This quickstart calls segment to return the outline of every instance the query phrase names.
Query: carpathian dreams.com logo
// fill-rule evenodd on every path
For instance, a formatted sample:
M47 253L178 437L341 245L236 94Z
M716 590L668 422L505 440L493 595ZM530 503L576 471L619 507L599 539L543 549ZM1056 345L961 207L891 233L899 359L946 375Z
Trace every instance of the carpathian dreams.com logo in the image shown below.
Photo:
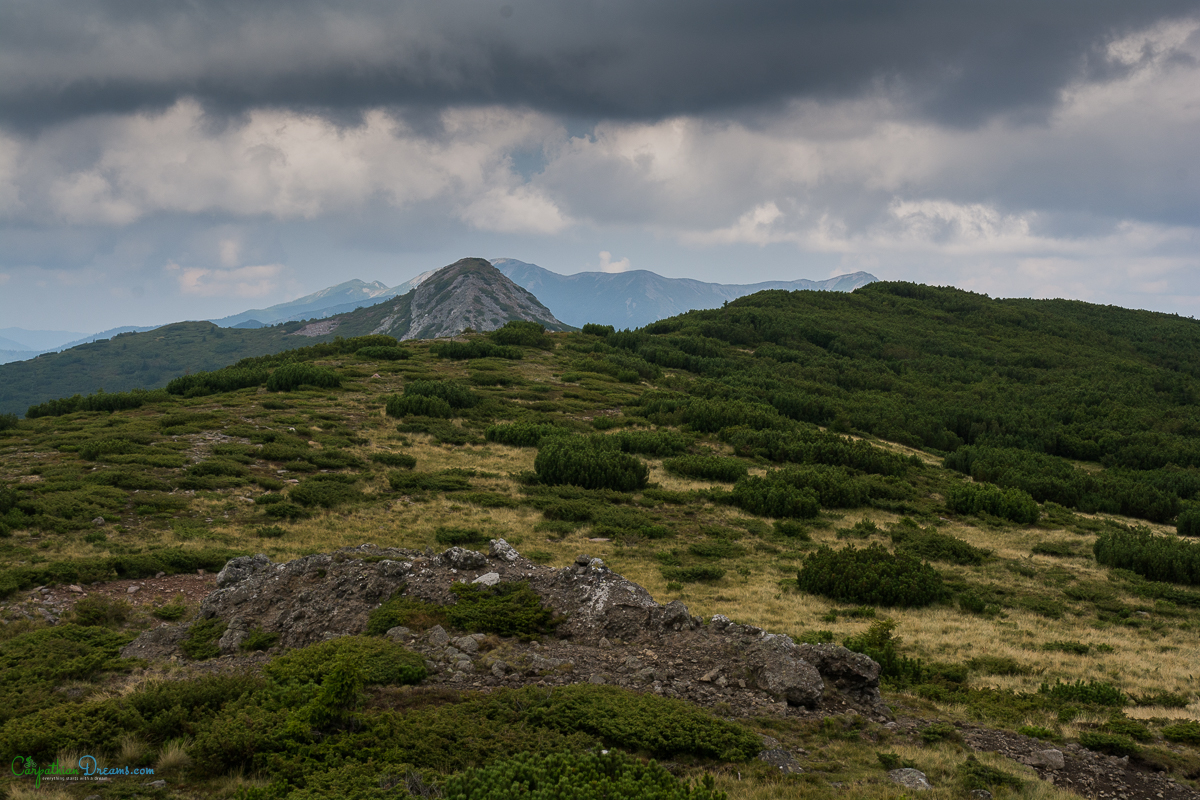
M41 779L46 778L52 780L96 780L112 777L134 775L154 775L153 768L107 767L100 766L96 758L90 755L85 755L79 758L77 766L59 765L57 761L40 768L31 757L17 757L12 760L11 769L13 776L29 776L35 778L35 787L40 787Z

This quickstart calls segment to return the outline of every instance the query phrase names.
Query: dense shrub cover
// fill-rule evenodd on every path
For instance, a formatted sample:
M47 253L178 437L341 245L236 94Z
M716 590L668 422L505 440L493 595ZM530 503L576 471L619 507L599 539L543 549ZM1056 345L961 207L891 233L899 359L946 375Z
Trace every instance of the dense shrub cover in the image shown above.
M266 382L266 387L271 391L292 391L305 386L320 388L336 388L341 386L341 377L337 372L329 368L317 366L309 363L293 362L283 364L274 370Z
M556 425L548 423L537 423L520 422L508 424L500 424L489 426L484 433L487 441L518 447L537 447L544 438L551 436L571 435L569 431Z
M915 557L902 552L893 554L876 543L862 549L850 546L835 551L824 545L808 556L798 574L798 586L803 591L824 596L837 601L871 605L907 607L920 607L942 600L948 595L940 574L928 564Z
M1176 529L1178 534L1182 536L1200 537L1200 506L1189 506L1180 512L1178 517Z
M686 755L732 761L747 761L762 749L761 739L745 727L724 720L684 701L665 698L650 694L631 694L613 686L575 684L556 689L548 702L530 713L531 722L567 732L583 732L598 736L608 744L647 753L656 758L675 758Z
M53 400L29 408L26 412L26 418L61 416L81 411L114 411L139 408L146 404L168 400L168 391L135 389L128 392L118 393L106 393L102 391L87 396L75 395L71 397ZM0 425L0 430L4 429L5 425Z
M479 396L468 387L455 381L447 380L430 381L424 380L417 380L407 383L404 389L404 397L425 397L438 398L444 401L453 409L464 409L474 407L479 401Z
M416 465L416 458L406 453L382 452L378 452L370 454L370 460L376 463L391 467L407 469L413 469Z
M534 466L538 479L547 484L567 484L590 489L611 489L617 491L632 491L644 488L648 481L649 471L644 461L605 444L602 440L609 437L573 437L544 440L538 450Z
M232 366L217 370L185 375L174 379L167 384L166 393L188 397L204 396L264 385L271 373L266 367L242 367Z
M509 360L521 360L523 356L520 347L494 344L490 342L479 340L472 340L467 342L452 341L435 343L430 346L430 353L436 357L454 360L462 360L486 358L497 358Z
M746 476L737 481L730 496L730 503L749 513L760 516L791 518L811 518L819 515L820 505L816 493L810 488L799 488L789 483L758 476Z
M425 678L427 673L422 656L386 639L360 636L342 636L289 652L274 659L263 668L263 674L279 684L295 684L320 683L333 668L339 657L350 657L360 667L365 685L405 685L418 683Z
M445 785L445 796L450 800L590 800L609 800L613 798L637 798L641 800L725 800L726 795L716 790L712 776L706 776L701 786L693 787L684 783L653 761L646 763L614 750L606 754L586 753L525 754L513 759L466 771L450 778Z
M1145 528L1123 531L1104 531L1097 539L1093 548L1097 562L1106 566L1127 569L1153 581L1157 581L1195 586L1200 584L1200 542L1190 542L1170 536L1157 535Z
M668 472L686 477L705 479L732 483L747 475L748 468L745 462L736 458L696 455L685 455L663 460L663 466Z
M738 454L746 456L759 456L773 461L801 464L819 464L844 467L862 472L885 475L902 475L913 465L909 459L861 441L812 428L800 428L788 431L754 430L743 425L736 425L720 431L720 438L733 447Z
M411 354L407 349L397 346L369 346L358 349L355 354L360 357L371 360L385 360L389 361L404 360L410 358Z
M392 396L387 400L385 410L387 415L393 417L420 416L447 419L454 416L453 408L447 401L439 397L406 394Z
M615 332L614 326L594 323L587 323L581 328L581 332L586 335L592 336L605 337Z
M1129 700L1122 692L1111 684L1105 682L1087 681L1081 679L1071 683L1057 681L1052 685L1044 683L1039 686L1039 693L1063 702L1087 704L1114 707L1121 707L1127 705Z
M11 413L0 414L0 432L17 428L19 421L16 415Z
M500 346L524 346L545 349L551 349L553 345L553 340L546 336L546 330L542 324L534 321L516 320L511 320L496 330L492 331L487 335Z
M953 488L947 493L946 504L949 509L957 513L974 515L985 513L1023 524L1036 522L1040 513L1036 501L1022 489L1011 488L1005 489L985 484L964 484Z
M458 597L455 604L445 609L451 625L461 630L494 633L505 636L532 637L552 633L559 621L551 611L543 607L540 596L525 582L502 582L490 587L456 582L450 589Z

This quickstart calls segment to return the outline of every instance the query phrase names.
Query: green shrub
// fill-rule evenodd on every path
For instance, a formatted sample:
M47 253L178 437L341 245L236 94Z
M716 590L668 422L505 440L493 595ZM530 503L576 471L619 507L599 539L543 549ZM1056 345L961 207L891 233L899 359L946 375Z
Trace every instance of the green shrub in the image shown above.
M1174 537L1155 534L1144 528L1129 530L1108 530L1099 535L1094 545L1094 552L1097 562L1106 566L1127 569L1150 580L1196 586L1200 585L1200 542L1190 542Z
M1131 738L1125 735L1088 731L1080 734L1079 743L1087 749L1115 756L1133 756L1139 753L1140 749Z
M969 660L965 663L971 670L990 675L1002 675L1006 676L1027 675L1032 673L1032 668L1010 657L996 656L978 656Z
M320 388L337 388L341 386L341 378L339 374L330 368L322 367L307 363L292 362L283 364L274 370L266 382L267 389L271 391L292 391L305 386Z
M850 546L836 552L824 545L808 556L797 577L800 590L839 601L873 605L911 607L925 606L945 598L948 594L940 574L929 565L910 555L900 552L893 555L876 543L862 549Z
M1193 720L1186 720L1162 727L1162 735L1169 741L1200 746L1200 723Z
M200 397L220 393L235 391L239 389L259 386L266 382L269 376L268 369L261 367L253 368L232 366L213 371L192 373L173 379L165 387L168 394L187 397Z
M5 413L0 415L0 431L4 431L14 429L19 425L19 419L14 413Z
M737 481L730 495L730 502L745 511L758 516L794 518L812 518L819 514L820 506L816 493L811 489L801 489L789 484L759 476L746 476Z
M456 583L450 588L457 598L455 605L447 607L446 612L451 625L464 631L495 633L501 635L528 638L551 633L560 621L551 611L543 607L540 596L525 581L517 582L502 582L490 587L472 584Z
M719 567L708 565L692 565L694 566L670 567L664 567L660 570L666 580L682 583L709 583L721 580L727 572Z
M561 427L551 424L519 423L493 425L488 427L485 432L486 441L517 447L537 447L543 439L553 436L561 436L570 435L569 431Z
M1118 689L1111 684L1105 682L1087 681L1080 679L1073 683L1065 683L1060 680L1051 685L1044 683L1040 685L1038 692L1064 703L1081 703L1114 707L1121 707L1128 704L1128 698Z
M454 416L453 410L449 403L440 397L435 397L415 395L397 395L389 398L386 404L386 412L388 416L396 417L417 416L447 419Z
M480 544L488 541L490 537L478 529L470 529L458 527L438 527L435 532L435 540L440 544L452 546L458 546Z
M217 643L226 630L226 623L218 617L208 619L195 622L190 626L187 636L180 642L179 647L182 652L193 660L204 660L217 657L220 653Z
M366 630L366 635L382 635L394 627L401 626L420 631L439 625L448 625L449 621L444 607L418 599L402 596L405 589L401 588L390 598L370 613Z
M114 411L139 408L147 404L169 400L167 392L163 390L148 391L143 389L135 389L125 393L106 393L101 391L85 397L77 394L71 397L53 400L42 404L29 407L25 415L28 419L51 416L60 416L82 411Z
M975 547L964 541L953 536L941 533L932 527L922 530L914 524L910 526L899 525L890 534L897 551L922 559L964 565L980 565L991 555L991 551Z
M718 540L698 542L689 545L688 552L696 557L707 558L734 559L744 556L747 551L745 547L730 541L718 539Z
M1063 740L1061 736L1048 728L1032 725L1026 725L1018 728L1016 732L1022 735L1047 741L1055 742Z
M608 489L625 492L643 489L648 481L649 471L645 463L633 456L599 444L595 438L574 437L545 440L539 447L534 466L538 479L544 483L553 485L566 484L589 489Z
M519 501L507 495L495 492L471 492L459 495L456 499L459 501L487 508L515 508L521 505Z
M695 438L667 430L623 430L610 434L596 437L599 442L617 447L623 452L661 457L684 453L693 443Z
M97 595L89 595L78 600L73 610L74 621L79 625L118 628L127 620L132 610L131 606L126 600L109 598Z
M260 538L282 538L287 534L286 530L276 525L270 526L261 526L255 531L255 535Z
M438 342L431 345L429 349L430 353L436 357L455 360L462 360L488 358L497 358L509 360L519 360L524 357L520 347L500 345L485 341L474 340L467 342Z
M919 734L923 742L927 744L933 744L945 741L952 741L961 742L961 735L955 726L949 723L943 722L934 722L922 728Z
M500 346L524 346L545 349L551 349L554 341L545 335L546 331L543 325L537 322L521 320L511 320L496 330L492 331L487 335Z
M811 541L811 536L807 527L802 523L786 519L784 520L776 520L773 524L773 528L776 533L782 536L799 541Z
M949 509L957 513L974 515L985 513L1023 524L1036 522L1039 515L1037 503L1026 491L1016 488L1004 489L993 485L977 484L964 484L953 488L947 493L946 504Z
M397 346L376 346L372 347L363 347L356 351L356 356L370 360L385 360L389 361L404 360L410 358L410 353L407 349Z
M745 463L741 459L713 456L685 455L664 460L662 465L668 472L686 477L705 479L732 483L747 475L748 469Z
M267 506L265 512L267 516L276 519L296 520L308 517L310 513L307 509L295 503L285 501L271 504Z
M665 698L650 694L635 694L617 687L576 684L555 689L548 701L529 712L530 723L566 732L580 732L598 736L607 744L645 753L657 758L676 758L687 756L746 762L762 749L761 739L747 728L721 719L684 701Z
M185 605L181 603L169 603L163 605L154 607L151 611L152 616L158 619L166 621L178 621L183 617L187 610Z
M388 473L387 477L392 491L411 493L428 491L433 492L452 492L469 490L471 485L467 478L459 475L439 473L417 472L401 472L396 471Z
M972 792L977 791L987 791L1000 787L1005 787L1019 792L1024 787L1024 781L1000 769L982 764L973 753L956 769L956 776L959 784L964 791Z
M237 462L220 458L210 458L193 465L186 470L185 475L192 476L235 477L245 477L249 474L247 469Z
M619 752L604 753L582 753L524 754L508 761L502 761L451 776L445 786L446 796L460 800L601 800L611 798L637 798L641 800L727 800L725 793L717 791L712 777L706 774L700 786L690 787L653 761L646 763Z
M1153 740L1153 733L1143 724L1125 716L1123 712L1118 712L1109 718L1100 728L1103 732L1126 736L1140 742L1147 742Z
M1075 641L1050 641L1042 644L1042 650L1052 652L1060 652L1069 653L1077 655L1089 655L1093 647L1089 644Z
M286 653L271 660L263 669L264 674L275 683L291 685L319 684L331 673L339 659L349 659L360 667L364 685L409 685L423 681L427 674L422 656L386 639L361 636L341 636Z
M239 646L242 651L249 652L265 651L275 646L278 642L280 638L280 634L275 632L267 632L259 628L254 628L248 632L246 636L242 641Z
M357 479L351 476L335 474L320 474L306 478L298 485L289 490L289 498L293 501L307 507L317 506L327 508L331 508L349 503L362 501L365 497L361 491L353 486Z
M593 323L587 323L580 329L583 334L591 336L606 337L608 334L615 333L615 326Z
M404 453L399 453L384 452L370 454L370 460L385 466L404 469L414 469L417 463L415 457Z
M480 397L468 387L455 381L447 380L414 380L406 384L403 396L408 397L427 397L438 398L444 401L453 409L465 409L474 407L479 401Z

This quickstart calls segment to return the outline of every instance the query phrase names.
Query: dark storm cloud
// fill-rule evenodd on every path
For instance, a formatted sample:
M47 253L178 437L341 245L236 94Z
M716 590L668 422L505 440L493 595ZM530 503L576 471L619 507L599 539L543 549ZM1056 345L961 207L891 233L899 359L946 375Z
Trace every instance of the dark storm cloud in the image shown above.
M0 120L12 127L34 127L83 115L160 108L185 95L199 98L210 110L231 113L263 105L308 108L349 119L366 107L496 103L591 117L649 119L773 103L796 97L841 98L878 87L907 98L914 111L951 124L967 124L999 111L1038 116L1053 104L1061 88L1073 80L1113 67L1101 55L1105 42L1163 19L1200 13L1196 0L1073 0L972 3L950 0L914 2L644 2L402 2L288 0L277 2L98 0L84 4L56 0L10 0L0 7Z

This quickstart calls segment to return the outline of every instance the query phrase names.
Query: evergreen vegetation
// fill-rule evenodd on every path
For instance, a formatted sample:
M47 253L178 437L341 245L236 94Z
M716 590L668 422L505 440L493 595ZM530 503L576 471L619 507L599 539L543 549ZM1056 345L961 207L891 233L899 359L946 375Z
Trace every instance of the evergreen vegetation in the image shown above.
M807 557L798 575L798 585L801 591L822 595L838 601L881 606L920 607L945 599L948 592L939 573L926 563L902 551L892 554L876 543L860 550L851 545L837 551L823 546Z

